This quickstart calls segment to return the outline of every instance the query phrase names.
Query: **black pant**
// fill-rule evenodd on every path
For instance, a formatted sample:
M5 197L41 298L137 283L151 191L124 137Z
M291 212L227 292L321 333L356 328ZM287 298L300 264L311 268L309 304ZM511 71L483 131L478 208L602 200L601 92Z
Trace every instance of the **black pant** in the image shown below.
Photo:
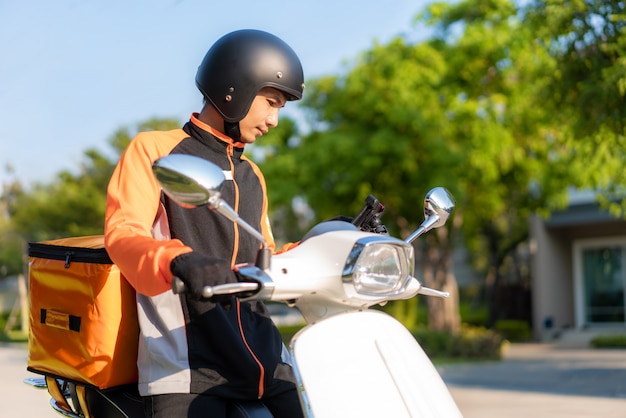
M157 395L144 398L144 409L146 417L157 418L226 418L227 414L229 401L219 397L193 394L165 394L163 395ZM296 390L292 390L271 398L265 398L260 400L270 411L275 418L294 418L303 417L303 413Z

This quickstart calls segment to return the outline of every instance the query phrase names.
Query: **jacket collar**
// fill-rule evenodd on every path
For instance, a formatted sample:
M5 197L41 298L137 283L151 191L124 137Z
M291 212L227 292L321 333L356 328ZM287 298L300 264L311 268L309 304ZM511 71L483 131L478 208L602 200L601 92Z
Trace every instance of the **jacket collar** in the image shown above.
M232 149L233 155L239 156L243 153L245 144L240 142L235 141L230 137L220 132L214 128L198 119L198 113L193 113L190 118L190 120L183 128L189 135L209 145L216 143L220 143L224 145L224 147Z

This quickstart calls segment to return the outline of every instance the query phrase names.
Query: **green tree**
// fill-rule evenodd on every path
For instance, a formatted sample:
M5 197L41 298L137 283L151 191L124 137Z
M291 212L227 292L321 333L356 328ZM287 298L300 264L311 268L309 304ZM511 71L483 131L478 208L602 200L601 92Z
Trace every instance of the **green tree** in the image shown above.
M621 207L614 203L616 192L624 196L624 136L626 75L624 2L618 1L537 1L520 10L507 0L476 1L470 0L452 4L445 3L433 4L422 17L437 28L440 48L449 66L444 86L451 92L450 119L456 129L455 138L469 154L462 187L464 212L462 230L478 268L485 271L491 304L490 319L492 323L502 314L496 310L495 292L504 276L510 274L516 248L528 238L527 218L532 213L548 214L552 209L562 207L567 201L567 191L572 186L593 188L604 192L603 200L624 217L624 199Z
M12 227L10 223L9 212L8 208L14 198L22 193L22 189L20 184L17 180L12 180L2 184L2 193L0 196L0 278L12 275L16 275L23 272L23 263L24 243L20 236ZM14 173L10 166L6 168L8 174Z
M354 215L361 209L368 194L374 194L386 207L385 222L392 230L405 236L417 228L422 219L422 201L426 192L434 186L449 183L445 177L457 172L455 161L458 150L450 149L440 140L447 130L439 88L446 65L438 51L428 44L409 45L400 37L385 45L375 45L371 51L367 51L345 77L330 76L308 82L304 105L317 126L310 133L294 138L284 135L278 147L267 155L263 167L267 177L269 190L291 190L301 197L315 210L316 220L328 219L339 214ZM434 260L432 255L423 261L438 273L427 277L444 281L439 288L452 291L453 297L446 304L448 313L436 317L446 317L443 327L452 331L458 329L458 302L454 277L449 269L449 253L443 250ZM291 204L289 198L282 194L271 203ZM447 228L435 235L448 241L451 229ZM445 166L447 170L429 170Z
M451 227L432 233L417 245L421 274L426 285L450 291L454 297L447 301L429 298L429 324L434 329L458 330L456 283L451 266L451 247L461 237L474 256L474 266L483 271L491 290L499 285L517 247L528 238L528 215L537 211L547 211L554 202L563 202L575 168L563 162L571 161L567 142L560 133L563 121L553 117L559 106L543 102L558 62L544 43L540 42L513 3L506 0L481 1L469 0L453 4L436 2L418 17L418 22L428 23L438 30L437 35L425 42L411 45L401 36L384 45L377 44L361 55L345 76L331 76L309 81L304 106L315 122L310 133L295 138L283 137L279 153L270 153L263 169L283 174L269 177L270 190L289 188L302 196L315 209L318 221L336 215L338 211L356 213L367 193L374 193L387 207L386 222L395 231L406 235L419 221L416 204L430 187L444 184L457 198L458 208ZM492 320L498 319L499 312L492 311Z
M553 76L549 78L542 99L544 103L559 111L554 114L562 128L559 134L570 153L571 179L573 186L595 189L601 193L601 200L611 208L616 215L626 216L625 180L623 164L625 158L626 140L626 3L621 0L538 0L530 2L524 11L537 39L543 43L557 63Z
M57 174L51 183L36 183L28 190L23 189L19 182L14 183L3 191L2 200L5 206L5 225L0 224L0 228L11 231L13 241L7 242L8 238L3 238L0 253L0 260L7 259L15 260L16 247L23 251L26 241L40 241L71 236L94 235L103 233L104 216L106 200L106 189L111 175L119 157L137 131L173 129L181 125L178 121L170 119L152 119L138 124L135 129L120 128L107 140L113 151L113 157L109 157L95 149L88 149L84 154L84 161L76 171L63 171ZM18 264L12 260L11 270L15 270ZM19 265L20 272L22 260L20 256Z
M553 199L563 199L571 174L568 166L560 163L564 157L562 144L549 138L556 129L552 109L544 105L542 97L556 63L543 45L535 40L532 33L521 19L513 3L503 0L485 2L470 0L451 5L446 3L433 4L423 17L439 31L434 41L445 56L449 66L444 85L447 92L449 122L451 129L449 140L465 151L461 164L463 175L458 179L461 205L464 209L461 229L476 268L484 273L490 312L490 323L495 322L501 314L494 298L518 247L528 237L528 217L533 212L545 210Z

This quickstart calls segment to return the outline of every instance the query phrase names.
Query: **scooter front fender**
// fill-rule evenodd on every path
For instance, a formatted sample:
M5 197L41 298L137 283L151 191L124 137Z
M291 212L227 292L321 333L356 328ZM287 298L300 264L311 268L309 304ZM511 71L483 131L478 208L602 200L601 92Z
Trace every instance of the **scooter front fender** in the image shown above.
M351 416L366 417L462 417L460 412L448 389L432 363L410 332L399 322L385 313L370 310L338 314L306 327L294 336L290 346L303 404L308 415L318 418Z

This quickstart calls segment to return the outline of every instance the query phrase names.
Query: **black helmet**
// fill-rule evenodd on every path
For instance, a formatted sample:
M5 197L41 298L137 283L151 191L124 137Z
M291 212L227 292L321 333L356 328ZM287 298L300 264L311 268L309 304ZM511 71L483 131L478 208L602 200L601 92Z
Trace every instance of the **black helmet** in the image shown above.
M236 124L245 117L257 93L264 87L273 87L283 92L288 100L301 100L304 84L303 70L299 59L296 54L284 41L269 33L257 30L238 30L225 35L213 44L200 64L196 77L196 85L205 97L220 113L227 123Z

